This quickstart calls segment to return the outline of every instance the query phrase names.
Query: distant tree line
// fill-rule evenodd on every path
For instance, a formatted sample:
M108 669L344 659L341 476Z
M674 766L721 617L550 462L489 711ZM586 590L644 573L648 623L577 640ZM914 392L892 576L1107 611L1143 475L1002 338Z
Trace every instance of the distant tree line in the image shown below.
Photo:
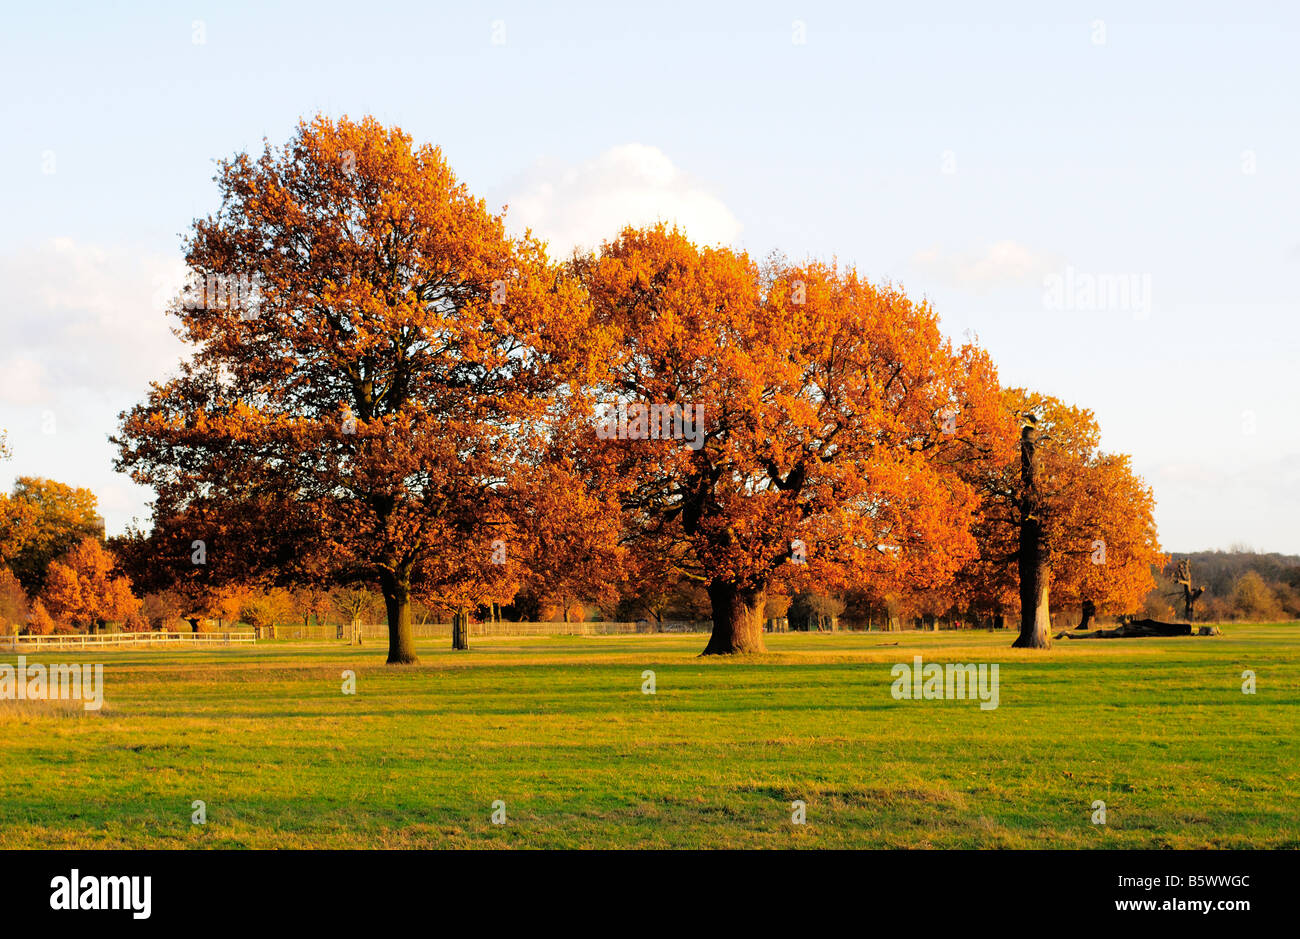
M1177 564L1186 562L1195 588L1204 588L1194 603L1194 615L1197 620L1215 622L1238 620L1251 621L1280 621L1300 618L1300 556L1257 552L1237 545L1226 551L1209 551L1175 555L1175 560L1155 574L1155 585L1147 597L1143 610L1153 618L1162 619L1183 614L1183 587L1178 581Z

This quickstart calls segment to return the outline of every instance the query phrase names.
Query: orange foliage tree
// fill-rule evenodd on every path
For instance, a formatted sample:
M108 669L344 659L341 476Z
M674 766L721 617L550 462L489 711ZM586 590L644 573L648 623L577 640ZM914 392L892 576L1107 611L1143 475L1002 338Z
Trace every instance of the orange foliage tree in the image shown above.
M36 507L23 500L13 498L0 491L0 560L7 568L34 536L37 511Z
M274 523L254 513L234 515L233 520L218 519L207 504L192 506L186 511L156 518L149 532L130 527L126 533L109 540L121 566L138 590L150 598L150 610L155 627L178 619L187 622L193 632L198 632L204 619L217 619L219 623L234 622L251 589L248 582L253 578L247 555L235 549L241 537L255 541L258 527ZM202 533L204 538L194 538L196 532ZM257 524L246 523L251 517Z
M137 628L141 625L139 614L140 603L134 594L129 580L117 572L114 558L97 539L87 537L61 558L50 563L46 572L45 585L39 598L51 618L58 624L93 630L114 622Z
M1003 420L1008 428L1020 423L1033 436L1034 492L1028 492L1022 470L1022 452L1014 446L998 446L969 478L980 490L981 500L974 527L980 553L964 566L956 580L956 595L972 610L997 615L1019 603L1022 625L1015 645L1043 649L1051 645L1050 602L1054 593L1058 602L1078 604L1083 611L1082 627L1098 612L1127 613L1138 610L1153 584L1151 565L1163 565L1154 524L1154 498L1149 487L1132 470L1127 456L1100 451L1098 425L1091 411L1063 404L1059 399L1012 388L1003 393ZM1040 550L1036 558L1025 558L1025 524L1036 525ZM1021 574L1028 564L1036 582L1027 590Z
M60 624L56 623L49 613L42 601L38 597L31 605L29 622L27 632L32 635L50 635L60 629Z
M439 151L375 121L319 118L301 124L286 148L219 162L220 211L196 223L186 245L187 264L198 279L172 310L195 354L177 377L152 387L147 401L122 416L118 467L155 490L154 562L181 576L193 563L189 544L205 542L208 578L293 583L364 579L379 586L386 604L390 663L416 662L410 617L412 594L427 593L454 605L497 596L507 566L491 564L491 542L518 525L531 494L519 481L520 454L540 451L551 432L550 415L592 380L602 333L589 323L579 287L550 265L539 240L506 235L503 220L458 184Z
M7 567L0 565L0 635L9 635L20 631L28 622L30 615L30 602L19 581Z
M591 601L611 610L617 603L620 587L628 578L626 547L622 544L621 511L614 494L603 489L599 478L584 471L567 451L580 432L574 424L557 424L556 443L531 470L536 498L522 508L524 515L518 546L519 555L518 584L557 606L559 616L567 623L576 604Z
M831 591L869 581L882 596L900 584L939 585L975 550L968 529L976 494L957 472L962 463L980 458L982 439L995 425L998 383L986 355L971 346L955 350L941 335L935 313L894 289L873 286L852 271L815 263L797 267L777 258L761 269L745 256L723 248L698 248L679 232L659 226L644 230L627 229L596 256L574 259L574 269L587 285L598 322L616 332L620 343L599 396L608 408L584 437L585 460L600 468L604 487L617 491L637 550L670 559L670 566L707 587L714 625L705 654L762 652L764 605L769 588L794 589L809 581Z
M1132 469L1128 455L1098 452L1080 467L1079 491L1072 505L1067 506L1058 527L1075 535L1074 543L1063 545L1052 578L1062 602L1081 607L1080 629L1089 628L1096 614L1129 614L1139 612L1155 583L1152 571L1163 567L1167 559L1159 546L1154 519L1154 496L1151 489Z
M36 594L42 589L49 564L70 550L85 538L102 536L103 522L97 510L97 499L89 489L69 486L51 479L23 476L15 481L11 497L0 500L0 549L10 567L29 593Z
M55 631L69 631L75 626L73 618L79 614L83 604L81 587L76 574L71 568L55 560L49 564L44 577L44 586L39 597L43 609L56 625Z

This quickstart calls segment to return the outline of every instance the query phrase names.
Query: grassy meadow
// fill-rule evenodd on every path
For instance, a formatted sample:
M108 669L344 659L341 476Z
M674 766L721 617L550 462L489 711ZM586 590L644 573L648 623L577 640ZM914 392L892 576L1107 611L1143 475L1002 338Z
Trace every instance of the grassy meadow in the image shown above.
M701 660L701 635L475 639L469 652L453 652L444 641L421 641L419 667L386 668L384 643L264 642L253 648L41 652L28 662L103 662L106 704L96 713L68 703L0 701L0 848L266 848L365 847L599 848L1300 847L1300 624L1228 625L1220 638L1058 641L1049 653L1013 650L1011 632L790 634L767 637L771 654L760 659ZM982 711L975 701L894 700L890 668L919 654L930 663L999 663L1000 706ZM790 824L793 800L806 802L807 825ZM1106 825L1091 824L1094 799L1107 803ZM207 824L192 824L193 799L206 802ZM344 669L356 672L356 695L342 694ZM506 824L491 823L494 799L506 802ZM1257 674L1257 694L1241 693L1246 668ZM655 671L656 694L642 694L644 669Z

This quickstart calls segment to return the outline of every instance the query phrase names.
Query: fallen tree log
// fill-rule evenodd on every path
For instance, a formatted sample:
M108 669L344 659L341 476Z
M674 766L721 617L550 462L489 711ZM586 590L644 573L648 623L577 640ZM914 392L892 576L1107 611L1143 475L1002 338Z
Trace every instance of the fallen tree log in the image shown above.
M1131 621L1111 629L1100 629L1088 632L1064 631L1058 634L1056 638L1084 639L1089 638L1132 638L1189 636L1193 634L1193 626L1188 623L1166 623L1149 619ZM1217 626L1199 630L1200 635L1213 635L1218 634Z

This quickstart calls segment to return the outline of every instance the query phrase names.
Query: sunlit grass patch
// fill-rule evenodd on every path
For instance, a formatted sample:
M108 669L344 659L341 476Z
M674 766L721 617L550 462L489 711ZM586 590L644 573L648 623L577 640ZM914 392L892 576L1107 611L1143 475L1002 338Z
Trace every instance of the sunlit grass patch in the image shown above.
M96 651L105 668L105 709L85 713L78 702L0 702L0 846L228 847L1300 847L1296 792L1300 790L1300 625L1227 626L1223 637L1060 642L1049 652L1010 649L1006 632L771 635L767 658L699 659L700 635L477 639L468 654L425 642L418 667L387 668L382 647L279 642L249 650ZM1000 705L984 712L971 700L897 700L890 695L890 667L920 654L926 662L999 663ZM207 804L206 825L191 823L193 800ZM1105 826L1090 822L1097 799L1108 806ZM1241 693L1246 668L1258 676L1255 695ZM506 824L490 821L494 800L505 801ZM791 824L794 801L806 804L806 825ZM646 669L655 671L655 695L641 693ZM344 670L355 673L356 695L343 694Z

